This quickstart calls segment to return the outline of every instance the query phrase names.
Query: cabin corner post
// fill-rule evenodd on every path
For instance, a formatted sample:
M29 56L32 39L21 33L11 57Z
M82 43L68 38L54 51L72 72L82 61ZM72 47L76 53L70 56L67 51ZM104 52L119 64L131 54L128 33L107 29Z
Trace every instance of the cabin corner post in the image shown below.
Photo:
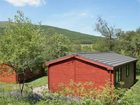
M136 81L136 65L137 61L135 62L134 63L134 84Z
M49 91L51 91L50 84L50 65L47 66L48 70L47 72L48 76L48 87Z
M113 76L113 70L111 69L107 69L110 76L108 77L110 77L109 82L110 82L110 86L113 86L114 85Z

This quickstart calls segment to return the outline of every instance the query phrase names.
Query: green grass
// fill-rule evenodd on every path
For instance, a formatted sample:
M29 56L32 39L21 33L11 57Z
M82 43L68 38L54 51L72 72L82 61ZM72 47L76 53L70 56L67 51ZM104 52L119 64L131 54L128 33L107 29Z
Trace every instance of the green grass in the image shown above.
M32 101L28 101L28 100L23 98L19 98L15 99L14 97L0 97L0 105L35 105L31 103L33 102Z
M5 97L4 93L8 93L10 92L19 90L19 85L14 83L4 83L0 82L0 105L34 105L32 101L31 101L27 98L19 98L9 97L11 96L7 97L7 96ZM26 86L27 85L31 87L32 86L33 88L45 85L48 83L48 77L46 76L39 78L33 81L26 83L24 84L26 84L24 89L25 92L30 91L30 89L31 88L27 87Z
M46 76L39 78L33 81L26 83L24 84L27 85L28 85L28 86L33 88L45 85L48 83L48 77ZM4 83L0 82L0 92L8 92L13 91L19 89L19 85L14 83Z
M138 76L137 77L138 81L139 80L132 88L133 94L135 98L135 101L140 103L140 75Z
M0 82L0 92L10 92L18 89L18 85L14 83L6 83Z
M123 104L120 105L140 105L140 75L137 75L137 79L138 81L130 88L132 89L127 90L125 94L122 98L123 99L121 99Z
M37 87L42 86L48 84L48 77L46 76L39 78L31 82L27 83L25 83L33 87Z

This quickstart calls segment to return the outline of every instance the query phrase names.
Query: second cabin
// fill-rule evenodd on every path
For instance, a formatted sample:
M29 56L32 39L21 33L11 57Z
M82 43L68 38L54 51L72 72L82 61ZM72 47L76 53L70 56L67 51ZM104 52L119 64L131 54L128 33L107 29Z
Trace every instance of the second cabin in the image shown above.
M124 87L128 88L130 87L135 83L136 77L136 63L137 59L127 56L126 56L111 52L106 52L108 53L92 53L94 54L86 53L76 54L65 56L56 60L52 61L47 64L48 68L48 85L50 90L52 91L56 91L61 83L67 84L72 80L75 82L85 82L92 81L95 85L98 89L99 88L105 85L107 81L111 82L114 86L118 86L121 81L124 82L123 88Z

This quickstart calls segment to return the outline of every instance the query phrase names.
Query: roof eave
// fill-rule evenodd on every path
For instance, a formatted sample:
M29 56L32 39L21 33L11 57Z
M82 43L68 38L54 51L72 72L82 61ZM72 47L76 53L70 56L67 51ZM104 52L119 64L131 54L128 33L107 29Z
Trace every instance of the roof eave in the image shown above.
M69 56L65 56L65 57L54 60L47 62L45 62L44 66L48 66L56 63L62 61L66 60L70 58L74 57L74 55L67 55Z
M48 62L46 62L44 66L49 66L58 62L60 62L74 57L75 58L88 62L105 68L108 70L113 70L113 67L111 66L109 66L105 64L95 61L82 57L78 55L68 55L70 56L66 56L62 58L59 58L59 59Z
M127 64L133 62L137 62L138 60L137 59L129 62L128 62L121 64L113 66L113 68L119 67L119 66Z

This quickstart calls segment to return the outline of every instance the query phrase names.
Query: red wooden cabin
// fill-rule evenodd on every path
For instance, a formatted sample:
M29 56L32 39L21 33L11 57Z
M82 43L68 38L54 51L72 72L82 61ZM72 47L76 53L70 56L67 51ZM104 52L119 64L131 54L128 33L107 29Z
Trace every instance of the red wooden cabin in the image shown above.
M0 67L0 82L14 83L16 83L17 79L17 75L15 70L10 66L6 64L1 64Z
M45 71L43 70L37 70L33 72L29 70L26 70L24 75L24 77L22 73L20 74L17 73L15 69L14 71L14 68L6 64L1 64L0 67L0 82L11 83L19 83L23 82L24 79L26 81L24 82L29 81L30 81L39 77L46 75Z
M121 55L116 53L110 52L108 53L93 53L95 54L85 53L69 55L47 63L48 69L48 82L49 90L51 91L55 91L59 88L59 84L64 83L62 84L67 84L72 80L75 82L86 82L90 81L94 82L94 83L97 88L99 88L105 85L107 83L105 82L110 82L114 85L116 86L120 81L123 81L124 83L124 87L128 87L127 88L131 87L134 83L136 79L136 59L131 57Z

